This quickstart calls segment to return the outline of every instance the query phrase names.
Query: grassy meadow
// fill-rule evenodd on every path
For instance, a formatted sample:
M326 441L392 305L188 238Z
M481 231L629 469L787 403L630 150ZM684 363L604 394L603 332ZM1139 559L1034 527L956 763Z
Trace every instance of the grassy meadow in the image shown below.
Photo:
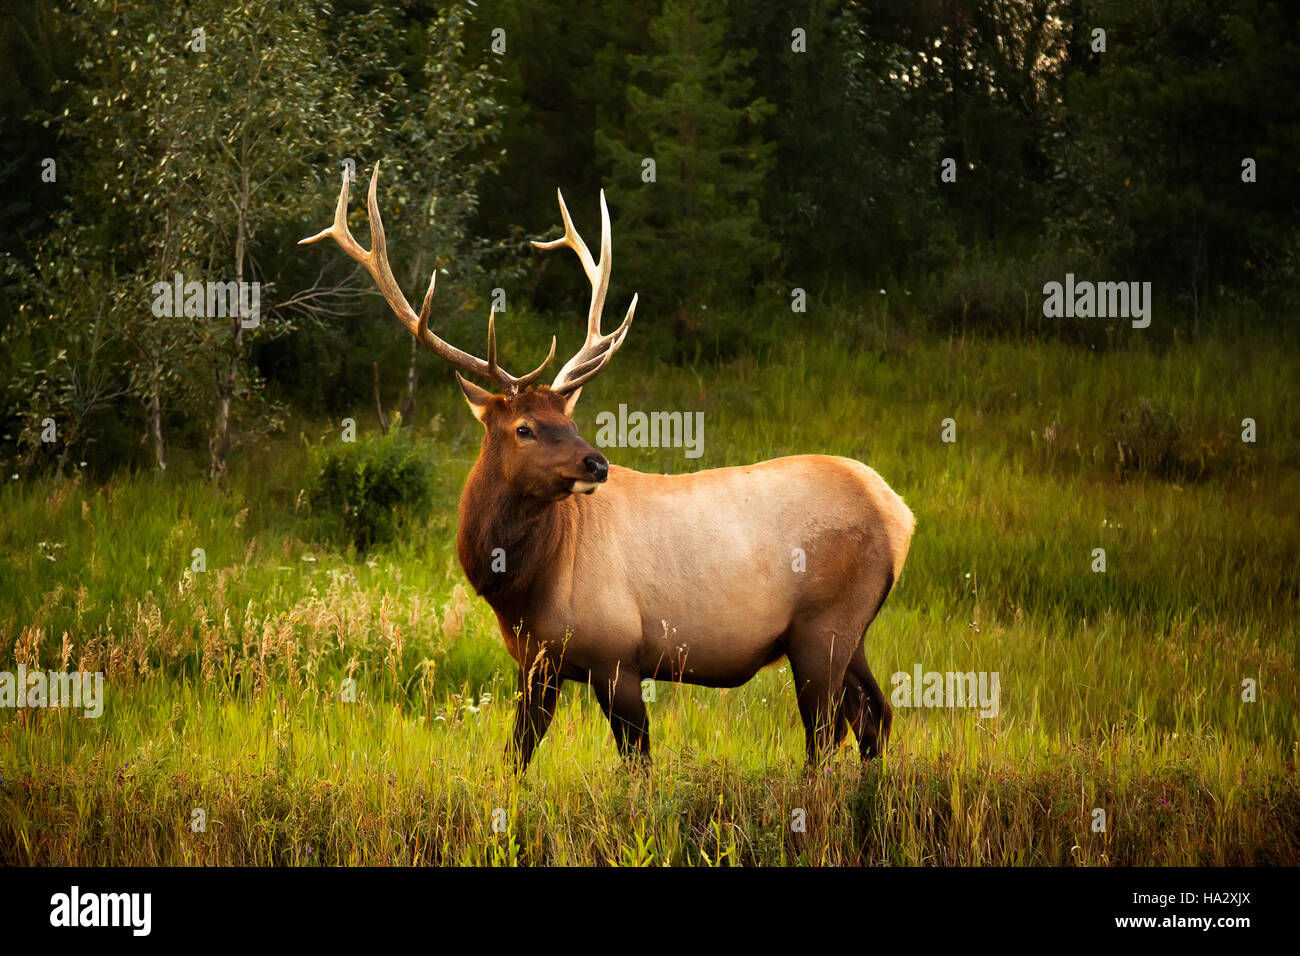
M51 482L6 479L0 489L0 667L103 670L108 700L99 720L66 710L0 709L0 864L1191 865L1300 864L1300 685L1297 350L1274 339L1223 335L1114 349L1056 342L903 336L877 313L843 324L837 338L798 337L760 357L664 368L626 352L584 393L576 418L589 441L600 409L704 410L704 457L688 460L676 449L605 449L612 462L661 472L744 463L802 451L847 455L870 463L913 508L918 526L905 572L866 638L867 659L884 687L899 670L998 671L1001 713L985 720L969 709L897 708L889 753L865 769L847 743L824 773L808 775L789 669L780 663L730 691L659 684L650 710L653 768L625 768L590 689L570 684L528 774L516 780L504 761L515 675L488 606L468 591L454 553L456 503L480 436L448 374L427 375L415 434L431 465L433 504L405 520L396 539L361 555L322 536L303 500L315 445L338 440L338 422L296 420L266 445L239 451L225 495L192 471ZM1257 422L1258 441L1240 441L1245 417ZM355 704L339 698L346 677L359 689ZM955 420L956 442L940 441L943 419ZM207 571L191 571L192 549L202 547ZM1094 548L1106 549L1106 572L1092 571ZM363 431L373 428L373 410L356 410ZM1257 701L1241 699L1246 678L1256 682Z

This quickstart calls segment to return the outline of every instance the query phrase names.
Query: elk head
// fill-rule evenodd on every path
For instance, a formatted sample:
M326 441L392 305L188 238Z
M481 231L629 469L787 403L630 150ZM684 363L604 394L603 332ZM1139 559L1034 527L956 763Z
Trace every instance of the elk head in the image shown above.
M601 372L625 339L639 297L634 295L623 322L609 334L601 334L600 324L612 266L609 214L602 189L600 196L602 234L600 262L596 262L574 227L561 193L556 190L566 234L553 241L532 243L541 250L568 247L578 256L591 286L585 345L567 361L550 386L533 386L554 356L556 347L554 336L547 357L535 370L521 377L512 376L498 365L494 308L489 315L486 360L452 347L428 328L436 277L433 272L420 312L416 313L399 288L388 261L385 235L376 196L379 167L377 162L370 183L367 205L373 248L367 252L352 236L346 222L349 177L345 171L333 225L299 244L331 238L369 273L390 307L418 342L451 364L473 414L486 428L478 466L523 497L553 502L577 492L591 494L608 476L608 461L580 436L571 416L584 384ZM487 378L501 389L498 394L467 381L462 372Z
M466 380L457 373L457 379L473 413L486 428L478 466L523 498L555 501L574 493L592 494L607 479L609 469L608 461L580 436L571 415L578 395L577 389L566 395L547 387L531 388L513 397L494 394Z

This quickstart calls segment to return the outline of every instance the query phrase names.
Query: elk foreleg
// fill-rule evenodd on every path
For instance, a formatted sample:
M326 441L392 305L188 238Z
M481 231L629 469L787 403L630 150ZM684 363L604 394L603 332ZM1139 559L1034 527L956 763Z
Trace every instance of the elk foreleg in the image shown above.
M519 668L519 693L516 700L516 710L512 736L507 749L517 771L522 773L530 762L534 749L546 732L555 712L562 680L553 664L540 654L530 666Z

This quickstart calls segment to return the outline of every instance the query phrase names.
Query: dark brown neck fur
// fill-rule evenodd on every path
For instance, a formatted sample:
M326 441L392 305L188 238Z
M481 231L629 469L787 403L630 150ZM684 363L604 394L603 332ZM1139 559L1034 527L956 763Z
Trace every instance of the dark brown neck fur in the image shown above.
M571 501L547 501L519 494L500 476L500 462L485 446L469 477L459 504L458 555L469 582L502 618L519 619L558 553L570 516ZM505 571L493 570L494 549L504 550Z

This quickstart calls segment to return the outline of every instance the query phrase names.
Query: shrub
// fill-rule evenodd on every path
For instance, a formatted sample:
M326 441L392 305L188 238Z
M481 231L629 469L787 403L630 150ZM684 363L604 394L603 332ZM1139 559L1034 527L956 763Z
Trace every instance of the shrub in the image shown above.
M1120 408L1118 415L1118 424L1107 431L1117 474L1121 477L1144 475L1172 481L1203 481L1217 476L1250 474L1254 459L1235 431L1222 429L1215 431L1190 427L1174 411L1141 397L1135 406Z
M366 435L353 442L342 442L321 446L313 452L315 475L308 489L308 500L313 516L326 536L350 542L360 553L395 537L399 525L412 510L431 501L429 462L420 456L405 428L393 427L387 435Z
M1038 293L1041 282L1027 275L1025 266L1009 259L999 261L977 254L947 274L938 290L934 313L938 328L958 333L1014 334L1024 331L1031 321L1036 325L1042 297Z
M1125 407L1119 410L1119 423L1110 433L1111 442L1116 449L1118 470L1121 474L1131 471L1175 480L1187 472L1182 446L1186 430L1180 419L1169 409L1156 405L1145 398L1140 398L1135 408Z

